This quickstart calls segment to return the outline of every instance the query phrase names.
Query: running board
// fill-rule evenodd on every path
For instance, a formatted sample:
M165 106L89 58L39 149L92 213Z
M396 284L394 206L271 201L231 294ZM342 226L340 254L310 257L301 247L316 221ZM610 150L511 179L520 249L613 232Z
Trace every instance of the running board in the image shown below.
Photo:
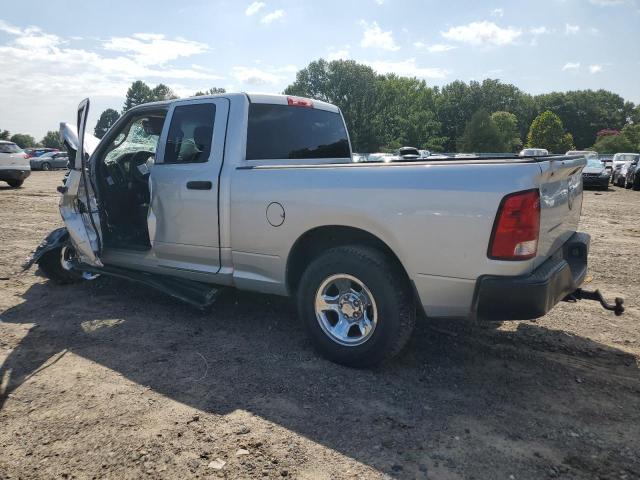
M608 303L604 298L599 290L590 291L579 288L563 300L571 302L575 302L579 300L587 300L598 301L604 309L614 312L616 316L620 316L625 310L624 303L624 299L619 297L615 297L615 305Z
M120 278L147 285L171 296L186 302L198 308L203 310L209 307L214 303L222 289L205 283L169 276L131 270L129 269L107 265L100 267L87 266L86 264L74 263L73 268L80 271L110 276Z

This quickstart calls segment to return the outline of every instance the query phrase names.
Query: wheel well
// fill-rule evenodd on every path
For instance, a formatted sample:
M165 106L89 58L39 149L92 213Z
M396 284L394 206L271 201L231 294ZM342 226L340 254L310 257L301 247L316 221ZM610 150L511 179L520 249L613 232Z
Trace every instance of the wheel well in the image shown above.
M290 294L295 294L301 277L309 263L324 251L336 247L346 245L359 245L373 247L389 256L398 266L408 280L407 273L399 259L387 244L374 235L364 230L352 227L334 225L315 228L304 233L295 243L288 257L286 272L286 281L287 289Z

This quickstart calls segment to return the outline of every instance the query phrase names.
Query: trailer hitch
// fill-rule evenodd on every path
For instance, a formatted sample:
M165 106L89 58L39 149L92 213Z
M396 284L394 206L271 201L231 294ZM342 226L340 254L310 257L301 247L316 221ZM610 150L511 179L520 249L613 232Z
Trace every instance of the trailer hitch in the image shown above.
M608 303L603 297L600 291L596 289L595 291L590 291L579 288L566 297L563 301L574 302L581 300L587 300L598 301L604 309L614 312L616 316L620 316L625 311L624 302L624 298L616 297L614 301L615 305Z

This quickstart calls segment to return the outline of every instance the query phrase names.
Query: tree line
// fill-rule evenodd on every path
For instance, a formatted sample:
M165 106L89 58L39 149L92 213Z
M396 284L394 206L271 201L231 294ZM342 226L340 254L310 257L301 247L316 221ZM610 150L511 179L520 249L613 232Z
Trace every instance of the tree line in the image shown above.
M640 107L607 90L583 90L531 95L510 84L494 79L468 82L456 81L441 87L430 87L424 80L392 74L380 75L368 66L349 60L327 61L321 58L297 72L295 81L284 89L285 94L315 98L337 105L344 113L354 152L392 151L403 146L412 146L437 152L447 151L484 152L516 152L524 146L546 149L553 153L563 153L570 149L593 149L601 153L611 153L640 150ZM121 112L111 108L102 112L94 129L95 136L101 138L122 114L134 106L149 102L179 98L171 88L163 84L151 87L139 79L128 88ZM36 145L35 139L29 135L18 134L11 136L9 132L0 130L0 139L10 139L22 147ZM51 131L41 140L40 145L60 148L57 132ZM195 92L194 96L224 93L225 89L213 87L208 90Z

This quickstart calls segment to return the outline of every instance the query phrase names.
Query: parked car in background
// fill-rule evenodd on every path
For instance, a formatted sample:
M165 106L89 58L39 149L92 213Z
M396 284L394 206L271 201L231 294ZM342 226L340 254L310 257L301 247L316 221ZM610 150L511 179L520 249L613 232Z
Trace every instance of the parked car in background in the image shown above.
M372 153L367 156L366 162L381 162L388 163L394 160L395 156L393 154L387 153Z
M352 156L352 161L355 163L365 162L366 160L366 156L362 154L358 153L353 153Z
M640 158L640 154L636 153L616 153L612 158L612 170L615 170L618 165L622 165L628 162L634 162Z
M423 159L428 159L428 158L431 154L432 153L428 150L419 150L420 158Z
M30 167L27 155L17 144L9 141L0 141L0 181L4 181L14 188L19 188L30 174Z
M571 150L566 152L567 157L568 156L584 156L588 159L590 158L595 159L599 161L598 153L594 151L588 150Z
M68 156L67 152L57 151L50 151L52 152L47 152L37 157L30 158L30 162L31 170L43 170L47 171L60 168L67 168L68 164Z
M456 154L455 154L454 158L458 159L465 158L476 158L477 156L477 154L473 153L458 153Z
M629 168L633 163L632 161L626 161L625 163L619 164L613 169L611 177L611 183L619 187L625 187L627 175Z
M582 173L583 184L585 188L592 187L599 188L604 190L608 189L610 178L610 174L600 160L595 156L592 155L587 158L587 164L583 170Z
M525 148L519 152L519 156L542 156L549 155L549 153L547 149L537 148Z
M60 150L53 148L43 148L29 147L31 148L27 148L23 151L28 155L28 158L38 157L46 153L51 152L56 152Z
M414 147L403 147L396 151L396 161L413 161L421 159L421 155L419 150Z
M625 181L625 188L633 188L633 190L640 190L640 160L636 159L637 160L632 161L627 170Z

